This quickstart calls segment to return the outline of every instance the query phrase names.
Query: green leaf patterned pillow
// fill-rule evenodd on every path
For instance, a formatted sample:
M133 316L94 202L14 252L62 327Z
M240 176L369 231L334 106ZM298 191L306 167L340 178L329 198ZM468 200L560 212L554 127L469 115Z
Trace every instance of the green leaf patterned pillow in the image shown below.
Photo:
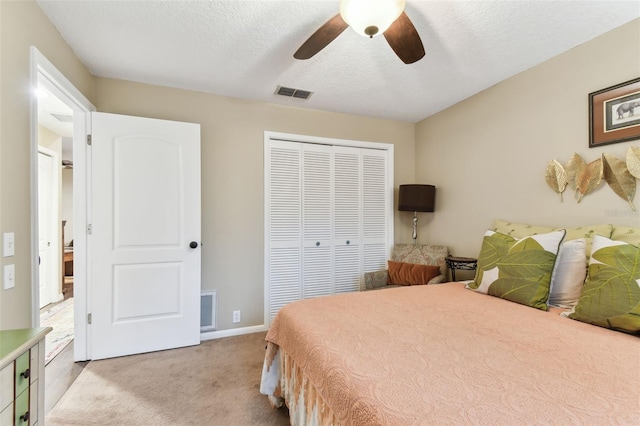
M551 277L559 247L565 234L564 229L543 234L532 235L518 240L510 236L492 231L487 231L484 236L475 278L466 288L543 310L547 310L547 303Z
M589 265L588 277L577 305L566 315L570 318L600 326L631 333L640 333L640 247L620 241L616 241L600 236L594 236L592 254Z

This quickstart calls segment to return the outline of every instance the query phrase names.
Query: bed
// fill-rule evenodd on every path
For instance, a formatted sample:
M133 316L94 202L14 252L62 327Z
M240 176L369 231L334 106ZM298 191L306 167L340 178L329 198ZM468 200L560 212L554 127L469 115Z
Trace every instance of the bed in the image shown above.
M292 425L370 425L485 424L517 425L530 424L640 425L640 228L606 225L559 229L496 220L494 228L484 233L475 279L467 282L407 286L298 301L282 307L269 328L260 389L276 407L287 404Z
M462 282L436 285L415 286L305 300L286 305L276 316L266 337L267 345L261 388L276 407L286 402L293 425L315 424L323 425L526 424L640 424L640 339L636 336L580 322L561 316L562 309L554 308L544 311L468 290Z

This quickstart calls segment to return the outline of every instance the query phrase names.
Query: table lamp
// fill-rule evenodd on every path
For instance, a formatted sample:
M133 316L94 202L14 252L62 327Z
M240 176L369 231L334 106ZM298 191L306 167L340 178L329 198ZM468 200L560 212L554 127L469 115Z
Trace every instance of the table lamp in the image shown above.
M405 184L399 186L399 194L398 211L414 211L413 226L413 232L412 237L414 244L417 244L417 212L434 212L435 204L435 186L431 185L415 184Z

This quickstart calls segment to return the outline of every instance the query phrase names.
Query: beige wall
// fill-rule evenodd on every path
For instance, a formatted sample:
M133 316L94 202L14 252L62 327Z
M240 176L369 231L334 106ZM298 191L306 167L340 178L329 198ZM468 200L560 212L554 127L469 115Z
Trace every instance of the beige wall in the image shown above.
M395 144L395 182L412 182L414 178L413 158L415 134L415 124L294 108L215 96L201 93L106 79L98 79L96 89L98 111L200 123L202 138L202 290L218 289L218 324L219 330L263 324L264 282L263 142L265 130L307 135L390 143ZM407 229L396 222L396 238L408 240L409 236ZM242 310L241 324L231 324L232 310Z
M479 252L482 234L496 218L519 222L570 227L580 225L610 223L640 227L640 193L635 196L635 212L605 184L577 204L570 189L564 193L564 201L545 184L544 176L547 163L554 158L564 164L575 151L588 162L596 159L605 152L624 159L629 146L640 146L640 140L588 149L588 93L596 91L640 76L640 20L636 20L522 73L419 123L416 130L416 176L418 182L435 184L437 188L436 212L420 231L422 241L432 241L449 245L455 255L476 257Z
M1 265L16 264L16 287L8 290L0 289L0 329L31 327L31 231L30 158L31 154L30 139L30 46L36 46L88 99L93 100L94 80L34 1L0 1L0 233L15 232L15 257L1 258Z

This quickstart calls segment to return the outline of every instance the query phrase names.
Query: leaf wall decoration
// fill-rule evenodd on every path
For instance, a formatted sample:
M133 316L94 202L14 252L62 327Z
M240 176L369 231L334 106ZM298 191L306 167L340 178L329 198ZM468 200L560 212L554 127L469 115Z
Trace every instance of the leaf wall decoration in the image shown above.
M548 185L556 192L560 194L561 202L563 201L563 193L568 183L567 178L567 174L564 167L557 160L553 159L548 165L545 174L545 179Z
M565 166L565 168L567 175L568 185L574 190L576 199L578 195L577 186L577 178L583 171L586 167L586 163L582 157L578 154L574 153L569 160Z
M602 181L603 173L603 164L602 157L601 157L587 164L585 168L576 176L576 188L578 195L578 202L580 202L584 196L592 192L599 186Z
M634 147L630 146L626 156L626 162L627 168L631 175L639 179L640 179L640 147Z
M603 156L603 172L605 180L616 194L629 203L633 211L635 211L635 207L633 203L633 199L636 191L636 180L627 169L625 162L610 154L604 153Z

